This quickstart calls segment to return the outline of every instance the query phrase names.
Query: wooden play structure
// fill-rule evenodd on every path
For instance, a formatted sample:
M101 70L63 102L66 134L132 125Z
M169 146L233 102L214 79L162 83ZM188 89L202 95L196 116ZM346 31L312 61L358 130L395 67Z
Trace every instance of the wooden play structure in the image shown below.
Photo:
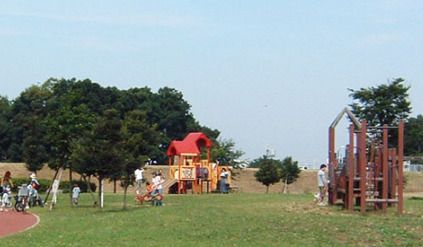
M386 211L389 206L396 206L398 215L403 213L403 188L404 184L403 171L404 122L401 120L398 126L393 126L383 125L382 127L372 126L368 126L366 120L358 121L349 109L345 108L337 117L329 127L329 203L334 204L341 200L344 208L352 212L357 205L363 215L369 209ZM349 128L349 142L346 147L344 159L339 159L335 151L335 128L345 114L351 121Z
M216 190L221 169L225 167L228 171L228 166L220 166L217 164L211 162L211 153L212 141L204 134L200 132L193 133L189 133L182 141L175 140L170 143L167 151L167 155L169 158L169 179L166 185L170 193L187 193L187 189L195 193L211 192ZM229 183L231 182L231 178L229 176Z

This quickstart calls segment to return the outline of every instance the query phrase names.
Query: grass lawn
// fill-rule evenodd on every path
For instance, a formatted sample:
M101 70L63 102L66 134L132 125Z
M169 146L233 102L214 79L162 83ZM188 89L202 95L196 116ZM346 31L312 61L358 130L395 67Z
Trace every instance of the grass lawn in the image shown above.
M311 195L251 194L240 193L225 195L214 194L206 195L166 196L164 207L136 206L130 197L130 208L122 212L122 195L107 194L105 201L106 208L102 210L90 207L90 196L84 193L81 198L81 207L71 209L67 196L60 197L58 207L50 213L47 209L35 208L30 210L40 216L41 222L37 227L26 232L5 238L0 241L1 246L423 246L423 199L406 200L406 214L398 218L393 211L385 215L371 213L363 217L358 213L350 214L337 207L318 207L313 205Z

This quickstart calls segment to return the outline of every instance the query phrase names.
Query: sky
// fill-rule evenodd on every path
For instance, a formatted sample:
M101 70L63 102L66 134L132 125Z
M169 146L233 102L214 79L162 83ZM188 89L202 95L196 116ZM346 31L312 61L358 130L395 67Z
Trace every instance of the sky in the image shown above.
M31 85L46 81L50 77L83 79L88 78L104 86L114 86L120 89L148 86L155 91L164 86L176 88L192 106L192 113L201 124L221 130L221 138L234 140L236 148L245 152L244 159L250 160L260 157L269 149L280 159L289 156L303 164L314 167L327 160L328 127L339 112L351 102L348 89L357 89L380 85L402 76L410 87L410 99L413 109L412 117L423 113L423 101L419 97L423 90L423 2L406 0L378 1L250 1L244 0L158 1L28 1L0 1L0 95L13 99ZM347 124L346 119L339 128L338 143L342 146Z

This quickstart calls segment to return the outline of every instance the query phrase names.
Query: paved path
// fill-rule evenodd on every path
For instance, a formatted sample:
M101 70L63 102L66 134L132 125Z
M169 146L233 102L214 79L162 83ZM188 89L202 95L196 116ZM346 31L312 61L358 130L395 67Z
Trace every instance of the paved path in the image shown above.
M0 238L16 233L18 233L29 229L37 225L39 221L39 217L35 215L30 213L25 213L13 211L9 211L7 212L0 212Z

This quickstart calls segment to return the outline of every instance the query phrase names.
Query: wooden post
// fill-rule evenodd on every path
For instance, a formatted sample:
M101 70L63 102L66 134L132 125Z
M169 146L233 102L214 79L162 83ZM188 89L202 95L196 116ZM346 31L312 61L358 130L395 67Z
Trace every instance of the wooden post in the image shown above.
M388 144L388 126L385 124L383 127L383 149L382 156L383 154L382 167L383 178L382 181L382 199L384 200L382 203L382 207L383 211L386 211L387 207L388 191L388 184L389 180L388 165L389 160L388 159L388 151L389 153Z
M350 142L348 148L348 177L347 200L347 208L349 211L353 211L353 206L354 206L353 202L354 198L354 180L355 176L354 167L354 163L355 159L354 154L354 125L351 124L349 130L349 136Z
M337 199L337 183L335 173L337 166L335 151L335 129L331 127L330 129L329 127L329 152L328 156L329 160L329 174L330 182L328 190L329 190L329 196L328 200L331 205L335 204Z
M359 180L360 188L360 210L361 214L365 214L366 210L366 158L366 141L367 123L364 119L361 123L361 130L359 134L358 152L359 152L358 158L359 160L358 164L360 182Z
M397 151L396 149L392 149L391 154L391 165L390 169L391 177L390 185L391 185L389 198L392 199L397 199L396 195L397 193L397 172L398 162L397 155Z
M398 214L402 214L403 212L403 181L404 183L403 176L403 163L404 155L403 151L404 147L404 122L402 119L399 124L398 131L398 158L397 156L398 162L398 204L397 206Z

